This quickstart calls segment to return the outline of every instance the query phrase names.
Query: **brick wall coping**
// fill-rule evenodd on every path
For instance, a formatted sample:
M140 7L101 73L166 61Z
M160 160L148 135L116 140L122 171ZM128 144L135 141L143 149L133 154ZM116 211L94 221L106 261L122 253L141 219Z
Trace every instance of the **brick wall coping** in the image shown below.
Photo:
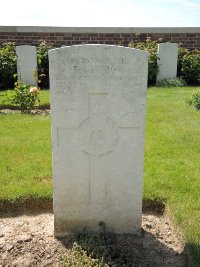
M17 32L24 33L22 32L53 33L60 33L58 32L67 33L200 33L200 27L56 27L36 26L0 26L0 32L14 32L19 33Z

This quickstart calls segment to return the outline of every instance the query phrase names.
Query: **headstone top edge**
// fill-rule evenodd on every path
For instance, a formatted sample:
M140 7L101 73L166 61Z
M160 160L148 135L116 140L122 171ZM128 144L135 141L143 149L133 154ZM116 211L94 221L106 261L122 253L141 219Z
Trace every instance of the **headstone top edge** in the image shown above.
M166 45L170 45L177 46L178 48L178 43L166 42L164 43L160 43L158 44L159 46L162 45L160 46Z
M19 53L24 53L21 51L33 51L35 54L37 49L36 46L26 45L19 45L17 46L16 47L16 52Z
M86 48L93 47L91 48L98 47L103 49L107 48L108 49L122 49L128 51L133 51L141 54L142 55L148 56L150 54L146 51L134 48L127 47L115 45L99 44L83 44L81 45L64 46L61 47L52 49L48 51L49 56L50 55L58 51L62 51L67 49L71 49Z
M16 48L21 47L31 47L36 48L36 46L30 45L17 45Z

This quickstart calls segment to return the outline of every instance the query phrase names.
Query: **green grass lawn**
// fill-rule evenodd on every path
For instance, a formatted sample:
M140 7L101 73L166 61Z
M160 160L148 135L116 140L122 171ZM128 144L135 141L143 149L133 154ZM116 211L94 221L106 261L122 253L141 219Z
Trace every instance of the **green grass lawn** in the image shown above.
M147 107L146 132L145 159L144 193L144 197L152 199L156 198L165 200L166 203L173 217L175 222L184 234L188 244L196 266L200 266L200 112L196 111L190 106L186 105L185 100L190 97L191 93L195 88L185 88L157 89L153 88L148 90Z
M189 106L185 102L196 88L176 88L166 89L152 88L148 89L147 104L145 154L144 199L159 199L164 200L178 228L183 232L193 260L193 266L200 266L200 113ZM0 180L1 184L0 199L16 199L27 196L35 196L48 198L52 198L51 163L50 122L50 117L46 116L18 114L12 115L6 115L0 114ZM44 96L43 103L48 103L49 99L49 92L44 90Z
M50 120L49 116L18 114L14 114L10 115L0 114L0 138L1 142L0 149L0 180L1 184L0 199L16 199L22 196L28 196L52 197L52 186L51 155L50 132Z

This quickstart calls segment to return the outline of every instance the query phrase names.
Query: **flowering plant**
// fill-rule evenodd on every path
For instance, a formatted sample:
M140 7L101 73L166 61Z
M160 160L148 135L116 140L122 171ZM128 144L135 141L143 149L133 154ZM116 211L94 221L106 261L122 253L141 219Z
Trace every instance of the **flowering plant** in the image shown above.
M11 104L18 107L23 113L29 113L36 105L39 106L40 102L39 93L40 89L36 86L28 86L20 81L15 82L15 86L14 90L9 90L7 94L7 97Z
M35 86L36 87L31 86L33 87L30 87L29 92L34 95L38 94L39 90L39 88Z

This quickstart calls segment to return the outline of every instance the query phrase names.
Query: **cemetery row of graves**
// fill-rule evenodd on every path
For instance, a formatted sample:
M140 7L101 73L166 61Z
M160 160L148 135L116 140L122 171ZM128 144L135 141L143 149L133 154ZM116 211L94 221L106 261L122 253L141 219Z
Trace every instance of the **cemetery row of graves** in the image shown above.
M27 112L34 108L34 106L40 106L40 101L39 92L40 88L49 88L49 70L48 51L53 48L53 45L49 44L44 41L40 41L38 47L25 45L26 46L17 46L13 43L4 43L0 49L0 90L14 87L15 90L7 91L7 98L3 100L6 107L18 107L23 112ZM160 87L172 87L192 85L198 86L200 82L200 51L196 50L190 51L175 43L159 43L159 41L153 41L149 38L144 42L138 42L136 41L128 43L130 48L135 48L149 52L148 53L148 86L156 85ZM194 92L189 101L196 109L200 109L200 91Z
M189 50L178 45L177 77L182 79L175 82L178 85L200 85L200 50L197 49L193 50ZM5 90L14 87L14 84L17 80L17 58L16 47L15 43L9 42L10 43L5 43L0 46L0 90ZM148 72L148 85L155 85L157 80L162 80L162 73L159 73L158 59L162 54L162 46L158 47L159 44L163 43L163 39L155 41L149 38L143 42L135 40L129 43L129 47L131 47L148 51L149 55ZM53 48L54 48L53 44L48 43L42 40L37 44L39 45L35 48L37 55L36 64L35 62L35 58L32 64L35 65L37 64L37 73L35 73L35 77L40 83L40 88L49 88L49 74L48 51ZM174 59L175 54L170 55L170 59ZM159 75L158 79L155 78ZM160 63L162 64L162 58ZM163 82L160 83L162 86Z
M98 218L106 201L112 204L105 220L117 231L119 222L116 218L122 213L126 214L126 218L121 227L128 232L130 210L134 210L135 218L134 226L137 230L140 214L140 192L142 181L136 181L141 175L143 153L142 148L144 109L143 100L144 96L143 91L145 87L145 61L147 57L135 51L135 66L128 56L129 52L124 50L124 56L116 59L115 48L97 48L89 46L82 48L73 48L75 52L72 57L66 54L64 49L60 52L52 52L50 73L51 79L51 95L53 111L52 116L53 129L54 173L57 177L54 187L54 201L56 229L56 233L60 234L62 222L57 219L65 218L65 211L62 207L66 201L73 204L70 213L72 218L78 219L74 208L78 209L78 216L90 218L91 213ZM187 87L177 87L187 83L197 85L199 81L198 64L195 65L197 70L196 81L188 79L190 72L187 68L187 77L182 74L188 57L193 59L199 58L198 51L190 52L184 49L179 49L178 60L178 76L181 71L180 79L166 80L159 82L162 87L152 87L148 90L147 101L145 145L145 159L143 191L143 199L164 203L166 210L173 220L175 225L183 234L194 265L198 266L200 250L199 213L200 206L199 199L199 166L198 161L199 147L195 144L199 143L199 116L198 107L199 96L197 88ZM1 119L2 158L0 168L3 189L0 196L2 209L6 209L6 205L15 206L31 200L52 200L52 186L50 117L47 113L31 114L22 114L16 111L11 112L4 110ZM19 107L23 113L31 112L37 100L39 105L49 106L49 90L40 90L36 85L42 77L48 83L46 72L47 66L35 74L35 80L29 81L24 84L19 81L15 84L15 91L26 93L22 100L21 93L17 95L19 102L27 101L25 108L20 106L12 92L2 91L0 93L4 100L8 97L14 105ZM154 51L154 62L150 53L148 79L149 84L159 83L158 77L162 74L161 67L159 72L159 61L161 61L162 45L160 43L160 58L157 53L157 43L147 40L144 44L151 47L150 51ZM62 81L70 81L68 88L74 83L77 91L72 95L69 89L67 98L62 90L63 86ZM109 90L118 88L119 95L112 93L113 100L109 95L107 80L103 78L109 76L114 80L109 83ZM100 177L106 177L110 168L109 178L118 182L106 186ZM92 210L79 210L79 205L89 200ZM18 61L18 76L26 75L27 65L23 68ZM84 180L88 174L87 166L89 166L89 174L90 184L88 193L85 187ZM128 91L133 83L138 91L138 102L134 100L135 91ZM76 177L74 181L62 179L67 172L69 176ZM134 158L133 161L120 162L121 157L125 158L128 152L128 159ZM30 68L37 69L37 61L35 57ZM131 177L134 177L134 196L130 190L132 182ZM81 91L83 84L92 89L87 92ZM127 95L134 103L135 110L130 109L132 105L127 100ZM192 107L187 103L192 103L194 96L198 106ZM73 74L61 70L67 66L69 71L73 67ZM127 201L130 195L134 197L134 203ZM72 191L76 192L76 198L68 188L68 181ZM76 105L81 106L81 113L76 111ZM126 173L126 183L122 179L122 173ZM115 206L118 199L122 200L118 203L123 206ZM82 132L82 141L79 136L79 130ZM133 157L138 150L137 160ZM2 108L7 106L2 100ZM71 163L65 166L62 161ZM100 212L94 211L97 205ZM55 79L62 82L54 84ZM109 57L113 60L105 63ZM120 72L122 79L117 79ZM66 135L70 142L65 142ZM112 207L119 213L112 212ZM91 75L90 80L85 72ZM174 47L178 54L178 46ZM137 42L137 49L141 45ZM133 68L133 75L129 67ZM183 59L180 59L181 50ZM120 62L117 67L115 62ZM96 79L92 78L93 72ZM109 198L106 191L110 192ZM33 49L36 56L36 48ZM110 162L109 168L106 162ZM95 184L91 177L95 178ZM87 53L82 57L83 52ZM19 47L17 52L19 57ZM93 56L91 60L90 52ZM134 161L134 171L132 165ZM124 88L123 92L119 91Z

